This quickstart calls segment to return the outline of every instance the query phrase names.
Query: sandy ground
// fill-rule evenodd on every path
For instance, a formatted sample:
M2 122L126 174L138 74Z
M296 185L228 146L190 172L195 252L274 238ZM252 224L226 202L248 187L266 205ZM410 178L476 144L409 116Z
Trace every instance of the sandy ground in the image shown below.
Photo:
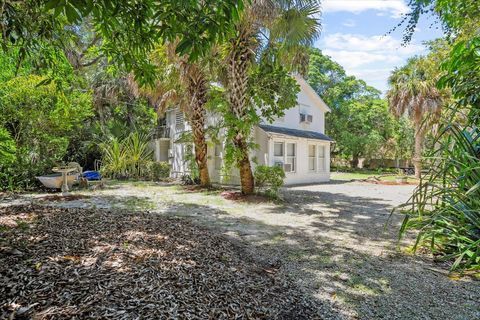
M67 207L120 208L146 211L151 213L183 217L214 229L235 239L260 260L265 260L281 272L291 277L303 288L326 306L323 317L327 319L480 319L480 283L467 278L453 279L447 276L445 266L433 263L430 256L412 256L398 249L397 232L401 217L394 214L391 225L385 227L392 208L406 201L413 190L413 186L388 186L357 182L334 181L327 184L285 188L282 193L285 201L281 203L251 201L245 202L226 200L217 191L199 192L186 190L182 187L141 182L135 183L109 183L105 189L93 191L73 192L87 197L71 201L53 201L40 194L2 199L0 205L30 202Z

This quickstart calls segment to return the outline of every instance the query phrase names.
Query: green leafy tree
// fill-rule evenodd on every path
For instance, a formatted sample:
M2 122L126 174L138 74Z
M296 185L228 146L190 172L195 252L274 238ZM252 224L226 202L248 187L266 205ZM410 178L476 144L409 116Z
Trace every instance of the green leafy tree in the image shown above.
M86 119L92 116L91 94L76 90L68 92L59 91L54 84L39 85L46 78L39 76L32 75L13 78L0 84L0 126L8 130L16 144L16 161L10 166L4 169L8 171L8 175L15 178L18 186L28 187L35 183L35 175L47 173L55 163L63 159L67 152L70 138L75 136L83 125Z
M410 159L413 157L414 135L414 130L411 121L408 117L400 117L397 121L393 121L393 130L394 148L393 152L396 159Z
M381 104L380 100L380 91L368 85L362 80L347 75L343 67L331 59L329 56L323 55L319 49L310 49L310 59L308 77L308 82L313 88L333 111L326 115L326 131L336 142L332 153L338 157L352 160L352 165L357 165L359 156L368 156L372 155L375 148L380 148L380 145L376 142L388 140L384 134L377 134L378 131L370 133L371 126L362 127L361 125L363 120L368 121L372 115L368 113L367 109L359 106L370 106L372 105L377 107ZM356 131L357 136L350 139L351 126L356 126ZM390 116L380 120L381 127L386 127ZM363 148L370 134L372 148ZM359 115L354 113L356 112L363 112ZM384 111L376 109L382 113ZM353 121L361 121L356 123Z
M342 149L343 155L352 160L352 167L357 167L359 158L371 158L376 155L383 146L385 146L391 136L393 120L389 113L387 104L384 100L376 99L378 100L354 101L349 104L344 106L346 110L343 111L345 118L344 128L338 136L338 144L342 145Z
M133 70L138 79L152 83L154 78L154 69L147 58L159 40L180 41L176 51L182 54L189 54L192 59L202 55L207 51L211 44L221 39L231 31L231 24L238 16L244 5L240 0L217 0L197 1L193 0L181 1L169 0L155 1L151 0L139 1L128 0L80 1L54 0L45 1L29 0L18 1L14 0L2 0L0 8L0 43L5 51L12 45L18 49L18 61L21 61L31 54L39 51L47 43L58 51L64 51L66 42L72 38L71 30L87 20L95 27L97 35L102 39L100 50L103 54L128 71ZM57 61L46 56L45 61L51 65Z
M15 160L16 147L15 142L12 138L9 132L4 128L0 127L0 167L13 163Z

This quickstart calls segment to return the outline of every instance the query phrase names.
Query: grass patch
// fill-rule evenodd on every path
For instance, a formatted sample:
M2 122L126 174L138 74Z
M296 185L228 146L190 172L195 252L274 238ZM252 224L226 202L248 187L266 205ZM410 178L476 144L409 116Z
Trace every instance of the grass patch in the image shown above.
M30 224L27 222L22 220L18 220L16 221L17 227L18 228L24 231L28 230L30 228Z
M127 210L150 210L155 208L156 207L154 203L149 200L148 198L143 198L131 197L126 199L121 202L121 205L125 206Z

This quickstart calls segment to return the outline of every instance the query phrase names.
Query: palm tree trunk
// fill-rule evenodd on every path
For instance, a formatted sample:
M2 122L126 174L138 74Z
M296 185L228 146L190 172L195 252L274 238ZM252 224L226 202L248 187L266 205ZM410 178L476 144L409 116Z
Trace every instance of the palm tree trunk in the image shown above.
M209 174L207 160L207 146L205 134L205 120L206 116L205 105L207 101L207 91L208 83L204 74L196 65L189 65L187 93L189 97L189 108L190 114L188 117L192 130L195 153L195 160L199 170L200 186L207 187L211 185Z
M415 124L415 145L413 161L414 166L415 170L415 175L416 179L421 177L421 172L422 166L421 162L423 145L424 135L424 130L423 130L421 121L416 121Z
M241 188L242 194L252 194L254 191L254 178L252 172L251 164L249 158L249 152L247 144L245 139L236 139L234 142L236 147L241 151L241 157L237 164L239 170L240 176Z
M228 83L227 81L228 100L231 112L235 117L239 124L246 115L248 104L247 86L248 82L248 69L252 59L254 50L251 48L255 45L252 39L252 35L246 30L241 30L238 37L233 41L231 49L227 58L227 69ZM240 181L243 194L250 194L254 192L254 182L253 175L249 158L249 152L247 140L249 132L243 132L237 128L234 133L233 143L240 152L240 156L237 160L237 166L240 172Z

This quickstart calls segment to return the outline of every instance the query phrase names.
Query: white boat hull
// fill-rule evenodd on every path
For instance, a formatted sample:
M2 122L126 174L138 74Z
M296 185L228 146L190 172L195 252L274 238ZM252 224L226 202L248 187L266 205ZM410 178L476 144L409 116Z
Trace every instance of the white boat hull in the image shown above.
M63 181L62 176L61 174L52 174L50 175L40 176L36 177L46 188L55 189L61 189ZM67 178L67 183L69 188L71 188L72 187L75 180L75 175L68 175Z

